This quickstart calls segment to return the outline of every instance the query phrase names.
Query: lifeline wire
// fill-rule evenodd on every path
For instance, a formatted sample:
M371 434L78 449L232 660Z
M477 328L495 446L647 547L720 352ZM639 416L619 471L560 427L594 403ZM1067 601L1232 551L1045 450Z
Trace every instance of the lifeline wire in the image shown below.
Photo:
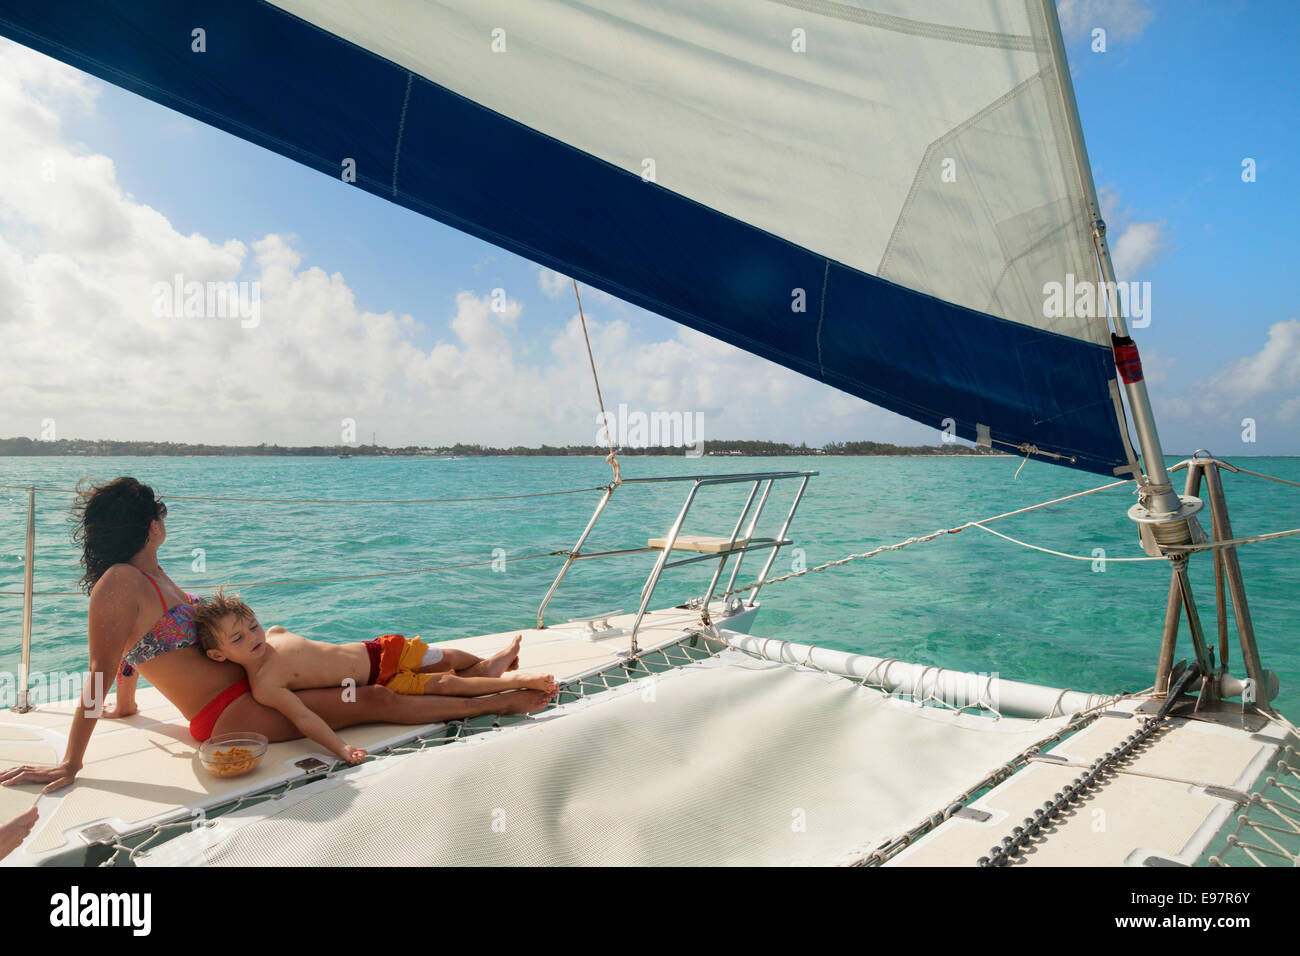
M604 485L582 488L508 495L453 498L377 499L312 499L160 495L164 499L174 501L203 501L286 504L412 504L451 503L508 500L574 494L605 490ZM80 490L24 485L0 484L1 488L81 495Z

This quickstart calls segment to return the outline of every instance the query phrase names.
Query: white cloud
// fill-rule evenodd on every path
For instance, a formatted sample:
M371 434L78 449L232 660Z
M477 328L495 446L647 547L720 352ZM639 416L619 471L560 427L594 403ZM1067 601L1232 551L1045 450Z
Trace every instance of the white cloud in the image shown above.
M1272 324L1267 340L1258 351L1226 362L1214 373L1179 395L1162 402L1159 408L1161 420L1170 419L1179 423L1193 437L1188 447L1213 447L1218 450L1240 447L1243 421L1249 419L1257 425L1256 445L1246 446L1250 454L1294 454L1296 434L1293 424L1300 415L1300 320L1293 318Z
M1168 247L1165 221L1133 221L1131 210L1122 205L1120 193L1111 186L1104 184L1097 189L1103 218L1106 222L1110 249L1117 276L1121 280L1141 280L1141 271L1154 262Z
M1300 393L1300 320L1291 319L1273 324L1269 329L1267 342L1259 352L1229 362L1206 383L1203 390L1208 397L1220 396L1227 403L1238 404L1259 400L1266 396L1288 393Z
M573 283L570 277L549 268L538 266L539 289L549 298L559 300L573 295ZM620 299L604 291L580 282L579 289L585 308L586 304L600 304L616 306L622 312L627 312L627 305Z
M1143 350L1141 358L1145 381L1152 388L1163 385L1169 381L1170 373L1177 361L1174 357L1167 357L1153 350Z
M1063 34L1067 40L1072 41L1090 36L1093 29L1099 27L1105 29L1109 39L1128 39L1138 37L1155 15L1148 0L1057 0L1057 8Z
M1164 222L1136 222L1128 225L1121 231L1111 247L1112 257L1117 276L1123 279L1139 279L1142 271L1153 262L1165 248Z
M1296 397L1286 401L1279 407L1277 416L1279 421L1288 423L1295 420L1300 414L1300 396Z
M571 289L570 279L557 271L540 266L538 275L539 287L546 296L553 299L559 298L567 289Z

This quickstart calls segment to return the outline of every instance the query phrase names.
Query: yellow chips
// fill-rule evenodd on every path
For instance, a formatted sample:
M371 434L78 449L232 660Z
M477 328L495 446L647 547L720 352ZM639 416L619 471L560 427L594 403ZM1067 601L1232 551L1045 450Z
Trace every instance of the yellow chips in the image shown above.
M252 749L233 747L226 751L216 750L204 759L205 767L215 775L225 777L232 777L248 772L255 767L261 756L254 757Z

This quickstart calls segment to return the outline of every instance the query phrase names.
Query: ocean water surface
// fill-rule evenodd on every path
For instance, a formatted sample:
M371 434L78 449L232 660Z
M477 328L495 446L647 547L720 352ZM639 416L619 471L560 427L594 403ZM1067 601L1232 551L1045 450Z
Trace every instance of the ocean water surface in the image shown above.
M302 499L390 499L482 497L587 488L608 483L611 471L600 458L140 458L0 458L0 484L65 489L131 474L168 499L167 540L160 552L161 565L180 586L204 594L222 583L237 586L265 624L279 623L317 639L346 642L394 631L433 640L530 626L562 560L559 556L400 576L389 573L570 549L599 498L599 491L523 499L432 504L336 504L182 500L187 497ZM898 551L773 585L763 590L755 634L1095 692L1137 691L1152 684L1169 580L1166 564L1071 561L1022 548L973 528ZM796 546L778 555L773 575L960 524L1103 484L1094 476L1039 463L1007 458L632 458L623 460L624 477L816 469L791 530ZM36 589L34 605L32 671L73 672L86 668L86 597L77 590L78 568L65 492L37 491ZM1300 540L1299 536L1241 549L1247 592L1264 665L1281 676L1281 712L1300 722ZM998 530L1040 546L1091 557L1099 547L1109 558L1141 556L1135 528L1124 513L1135 498L1122 487L999 522ZM644 554L577 563L546 612L549 623L621 609L631 611L655 556ZM689 487L685 482L623 487L614 496L587 550L637 547L667 531ZM1300 490L1244 476L1225 475L1233 529L1237 536L1300 527ZM0 487L0 592L21 592L27 491ZM684 531L729 535L748 485L703 488ZM17 673L21 629L21 596L0 593L0 672ZM713 563L667 571L653 604L665 607L704 592ZM1193 583L1207 634L1217 644L1211 559L1193 558ZM758 533L773 535L786 511L795 482L778 482ZM1242 467L1300 481L1300 458L1242 458ZM1230 663L1242 674L1234 625L1230 625ZM258 583L383 574L336 582ZM1191 656L1185 624L1178 656ZM756 572L763 559L750 554L744 568Z

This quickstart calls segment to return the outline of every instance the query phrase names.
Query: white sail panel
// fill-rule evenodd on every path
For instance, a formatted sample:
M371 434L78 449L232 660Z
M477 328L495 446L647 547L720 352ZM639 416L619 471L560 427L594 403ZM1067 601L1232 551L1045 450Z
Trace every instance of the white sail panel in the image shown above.
M1038 0L873 0L869 4L816 0L622 0L597 7L565 0L424 2L417 0L276 0L277 6L498 113L626 170L641 173L650 158L658 185L843 264L974 310L1102 345L1109 341L1106 320L1042 315L1046 282L1095 277L1094 252ZM458 149L456 129L446 129L447 149Z

